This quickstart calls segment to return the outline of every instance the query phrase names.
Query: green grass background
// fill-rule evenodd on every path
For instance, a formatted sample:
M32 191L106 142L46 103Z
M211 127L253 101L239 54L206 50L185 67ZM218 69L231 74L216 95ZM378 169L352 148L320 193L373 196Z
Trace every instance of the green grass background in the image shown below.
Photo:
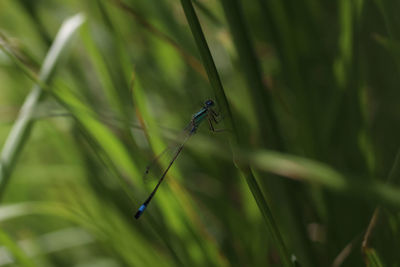
M400 244L400 160L399 151L400 121L399 101L400 41L399 1L390 0L342 0L330 1L260 0L250 1L228 0L94 0L88 1L66 0L2 0L0 4L0 199L0 266L111 266L400 266L399 248ZM140 220L134 220L133 215L155 185L157 177L144 181L142 177L147 164L170 143L207 99L214 99L221 121L216 127L228 130L212 134L204 124L191 139L169 172L165 182ZM161 160L160 169L167 163Z

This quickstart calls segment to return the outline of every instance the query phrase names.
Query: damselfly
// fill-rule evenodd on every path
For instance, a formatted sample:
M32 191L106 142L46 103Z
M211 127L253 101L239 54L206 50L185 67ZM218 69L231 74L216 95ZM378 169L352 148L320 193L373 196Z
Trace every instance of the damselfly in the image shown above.
M160 177L158 182L153 190L149 196L140 207L134 216L137 220L141 216L147 207L157 191L160 185L164 179L168 171L182 150L187 140L194 134L195 134L200 124L206 119L208 120L209 124L210 130L215 132L220 130L214 129L213 123L218 123L216 117L219 115L213 110L214 102L211 100L207 100L201 110L193 115L191 121L185 129L186 131L186 135L181 143L177 147L168 165ZM149 166L146 170L146 175L149 171Z

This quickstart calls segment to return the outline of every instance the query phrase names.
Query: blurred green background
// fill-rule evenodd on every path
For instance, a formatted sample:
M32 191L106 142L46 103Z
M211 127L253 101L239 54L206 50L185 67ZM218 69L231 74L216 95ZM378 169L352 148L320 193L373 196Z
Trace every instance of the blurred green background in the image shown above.
M93 0L89 1L67 0L2 0L0 5L0 137L2 149L0 163L0 266L263 266L400 266L399 250L400 246L400 159L397 155L400 143L399 79L400 61L400 2L392 0L342 0L330 1L260 0L250 1L228 0ZM220 119L217 128L227 129L219 133L211 133L204 124L187 144L149 207L139 221L133 218L134 213L155 186L157 175L143 181L143 174L148 163L173 141L207 99L214 99ZM164 160L155 169L166 167Z

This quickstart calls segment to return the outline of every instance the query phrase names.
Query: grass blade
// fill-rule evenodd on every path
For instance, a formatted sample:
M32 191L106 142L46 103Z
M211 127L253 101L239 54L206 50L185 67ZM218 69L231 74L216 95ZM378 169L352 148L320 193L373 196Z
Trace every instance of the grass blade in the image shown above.
M243 15L240 9L238 1L221 0L224 11L233 39L247 84L247 91L251 98L252 103L255 110L254 114L256 114L258 123L258 128L260 131L260 143L265 143L265 140L269 139L268 146L277 146L278 149L283 149L283 144L276 117L273 108L272 99L266 92L266 88L263 81L261 73L261 69L249 35L244 23Z
M221 106L222 112L228 115L226 117L227 124L234 132L234 140L231 140L233 144L236 144L240 139L234 123L228 102L217 70L206 40L203 33L202 29L192 4L190 0L181 0L181 3L191 30L198 48L210 82L214 90L218 104ZM237 165L241 173L245 179L253 195L264 218L268 228L278 248L282 260L285 266L291 266L287 250L271 212L259 186L249 167L245 165Z
M134 18L136 22L143 26L146 30L161 40L162 40L167 44L169 44L172 48L176 50L187 63L190 66L203 77L206 78L205 70L198 60L193 56L184 50L176 41L166 34L161 31L150 23L133 8L129 6L120 0L111 0L113 3L128 13Z
M0 164L0 197L1 197L12 171L12 170L25 143L29 137L33 121L33 112L40 100L44 96L45 92L39 85L35 85L26 99L21 109L18 117L5 143L1 153ZM56 68L60 61L61 57L69 45L72 38L84 21L84 17L81 15L77 15L70 18L64 22L59 31L56 38L45 59L39 74L39 79L42 83L47 84L50 82L55 73Z
M366 262L366 266L369 267L382 267L385 265L383 265L381 260L376 251L377 250L371 249L367 249L365 252Z
M12 240L12 238L7 235L4 231L0 229L0 244L4 245L11 253L13 256L16 262L19 263L19 266L28 267L33 267L37 266L23 251L18 245L17 243Z

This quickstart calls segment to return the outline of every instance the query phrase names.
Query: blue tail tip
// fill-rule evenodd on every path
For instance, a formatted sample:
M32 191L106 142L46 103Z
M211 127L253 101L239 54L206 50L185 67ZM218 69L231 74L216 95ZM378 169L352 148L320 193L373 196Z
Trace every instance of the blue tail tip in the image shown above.
M136 213L134 217L137 219L139 219L142 214L145 210L147 206L148 205L143 204L143 206L142 204Z

